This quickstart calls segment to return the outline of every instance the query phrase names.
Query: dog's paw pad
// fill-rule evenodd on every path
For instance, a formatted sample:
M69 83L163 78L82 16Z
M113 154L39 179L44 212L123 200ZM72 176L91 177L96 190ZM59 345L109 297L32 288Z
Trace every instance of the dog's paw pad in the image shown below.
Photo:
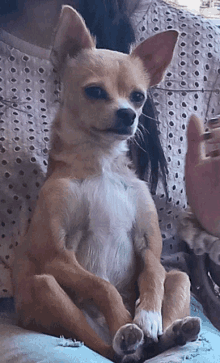
M130 355L130 357L124 357L122 361L124 363L124 361L127 362L125 363L134 361L135 357L132 358L132 355L136 353L137 349L143 344L144 340L144 335L141 329L135 324L126 324L119 329L116 334L113 341L113 348L116 353L120 356L125 356Z
M201 325L201 321L199 318L189 317L183 320L182 330L184 334L187 338L187 341L191 341L196 339L200 331Z
M191 342L196 340L200 331L201 324L201 320L199 318L193 317L187 317L173 325L173 332L174 332L176 336L175 340L178 345L183 345L187 343L187 342Z

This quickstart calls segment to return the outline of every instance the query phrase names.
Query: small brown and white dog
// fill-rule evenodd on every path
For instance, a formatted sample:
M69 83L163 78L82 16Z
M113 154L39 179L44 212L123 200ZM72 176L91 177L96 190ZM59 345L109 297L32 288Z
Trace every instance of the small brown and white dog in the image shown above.
M76 338L83 341L90 348L111 359L117 356L124 362L139 360L142 355L144 341L155 342L155 352L159 353L171 347L196 339L200 329L200 319L189 317L190 283L186 274L176 271L166 273L160 262L162 243L155 206L145 182L139 180L129 166L127 158L127 139L134 135L146 96L147 88L160 82L171 59L177 38L177 31L166 31L146 40L135 48L130 55L96 48L95 43L80 15L69 6L63 6L52 52L52 60L61 75L63 85L60 108L54 121L52 142L47 179L41 191L33 218L16 257L13 273L16 309L20 326L46 333ZM138 298L136 292L136 281L138 285Z

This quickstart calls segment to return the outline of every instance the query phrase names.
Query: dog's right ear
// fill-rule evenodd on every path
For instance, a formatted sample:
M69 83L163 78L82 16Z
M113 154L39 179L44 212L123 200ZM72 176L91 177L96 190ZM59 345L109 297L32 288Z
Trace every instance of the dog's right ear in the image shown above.
M154 35L148 38L140 44L132 51L131 56L138 57L142 60L143 64L149 75L150 80L149 87L157 85L163 78L166 69L171 62L175 46L178 36L178 32L174 30L169 30Z
M95 41L91 35L83 19L78 12L69 6L65 5L62 9L56 32L53 46L50 57L52 63L54 67L59 72L62 68L68 55L72 57L76 56L81 50L95 47Z

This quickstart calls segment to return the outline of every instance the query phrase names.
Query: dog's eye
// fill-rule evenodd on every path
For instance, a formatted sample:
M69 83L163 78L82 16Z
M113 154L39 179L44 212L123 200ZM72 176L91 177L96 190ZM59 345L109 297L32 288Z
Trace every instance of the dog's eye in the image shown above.
M88 98L95 100L104 99L104 100L108 99L108 96L106 91L100 87L96 86L92 86L85 88L85 93Z
M144 102L145 98L144 94L140 92L132 92L131 96L130 97L131 101L134 103L142 104Z

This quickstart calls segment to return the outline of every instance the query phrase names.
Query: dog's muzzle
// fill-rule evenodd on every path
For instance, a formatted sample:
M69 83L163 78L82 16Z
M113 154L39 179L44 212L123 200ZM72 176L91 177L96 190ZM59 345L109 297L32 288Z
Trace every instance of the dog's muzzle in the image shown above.
M111 128L107 129L107 131L122 135L130 135L133 133L133 129L132 127L134 123L136 117L136 113L130 108L121 108L116 111L116 120L114 126Z
M124 108L120 109L116 112L116 114L118 119L123 122L124 126L131 126L134 122L136 115L136 114L132 109L128 108L122 109Z

